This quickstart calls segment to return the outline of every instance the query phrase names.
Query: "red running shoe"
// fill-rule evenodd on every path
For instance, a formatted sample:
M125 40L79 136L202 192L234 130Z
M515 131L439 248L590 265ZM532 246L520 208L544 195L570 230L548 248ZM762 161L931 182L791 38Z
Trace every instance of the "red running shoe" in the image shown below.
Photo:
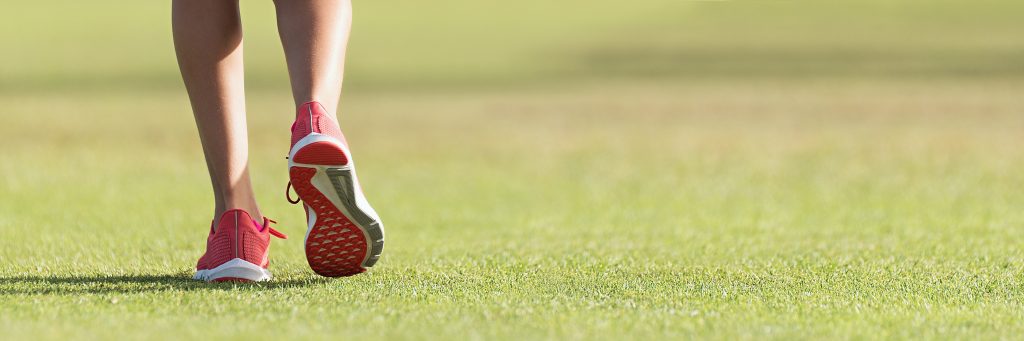
M264 281L272 279L271 273L267 270L269 263L269 247L271 235L283 239L287 237L269 226L270 220L264 217L262 224L257 223L248 213L240 209L232 209L222 214L215 229L212 223L208 238L206 253L199 259L194 279L210 282L231 281Z
M303 202L306 211L308 227L304 242L307 261L315 273L328 277L350 276L361 273L376 263L383 249L384 238L383 225L378 215L369 205L361 190L347 143L335 120L319 102L309 102L300 106L291 129L292 133L291 147L288 160L290 183L298 195L298 200L287 199L293 203Z

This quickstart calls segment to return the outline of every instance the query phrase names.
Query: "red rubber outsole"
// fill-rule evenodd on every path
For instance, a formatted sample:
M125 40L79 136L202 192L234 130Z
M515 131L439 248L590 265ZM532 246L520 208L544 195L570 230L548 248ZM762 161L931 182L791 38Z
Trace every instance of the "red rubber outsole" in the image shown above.
M316 215L316 220L306 239L305 250L307 261L314 272L325 277L339 277L356 275L367 271L362 265L368 251L369 246L363 230L349 219L345 214L328 199L325 195L340 195L336 193L323 193L310 183L319 170L312 167L294 166L289 169L291 183L299 197ZM340 167L348 164L348 158L340 147L330 142L316 142L305 146L297 152L292 161L317 166L329 166Z
M368 247L363 231L347 217L322 193L311 184L310 180L316 175L317 169L297 166L290 169L290 175L293 187L306 205L316 213L316 220L306 239L305 250L307 260L313 271L320 275L328 277L338 277L355 275L367 271L362 266Z
M299 163L317 165L344 165L348 163L348 159L344 152L340 147L333 143L325 141L311 143L303 147L295 155L293 161Z

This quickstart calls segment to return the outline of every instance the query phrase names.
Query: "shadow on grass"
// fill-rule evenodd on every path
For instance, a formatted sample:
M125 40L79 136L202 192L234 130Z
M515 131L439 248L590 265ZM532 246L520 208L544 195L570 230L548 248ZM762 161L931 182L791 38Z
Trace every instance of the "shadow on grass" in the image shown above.
M62 275L40 276L25 275L0 277L0 295L35 295L58 294L75 294L90 293L94 294L115 293L128 293L174 291L245 290L258 290L298 288L332 282L329 278L312 278L281 280L272 280L268 282L250 283L231 282L209 283L192 279L191 274L181 273L182 274L136 275L116 275L112 276L96 275Z

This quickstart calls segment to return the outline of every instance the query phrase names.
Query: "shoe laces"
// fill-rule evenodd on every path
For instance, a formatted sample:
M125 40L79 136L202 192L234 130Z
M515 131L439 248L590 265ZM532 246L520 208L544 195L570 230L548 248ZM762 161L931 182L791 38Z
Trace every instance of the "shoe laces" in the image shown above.
M270 226L271 223L277 224L277 222L271 219L264 217L263 227L268 230L269 233L274 236L281 239L287 239L286 235Z
M285 193L286 195L286 199L289 203L294 204L298 204L301 200L301 198L295 198L294 200L292 199L290 194L293 187L290 181L289 181L287 185Z

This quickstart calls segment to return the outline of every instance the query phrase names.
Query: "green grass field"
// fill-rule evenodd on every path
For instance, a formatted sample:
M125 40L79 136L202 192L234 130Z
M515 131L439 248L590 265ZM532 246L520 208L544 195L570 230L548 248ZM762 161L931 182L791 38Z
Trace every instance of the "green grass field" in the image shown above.
M261 284L208 284L190 280L211 219L213 200L186 96L176 76L165 3L64 2L11 3L0 19L0 141L0 339L171 339L209 337L233 339L689 339L1013 339L1024 333L1024 74L1024 23L1015 18L1024 5L1008 1L840 1L828 6L802 2L685 2L649 0L622 9L611 3L521 1L503 8L467 0L356 2L356 27L341 120L360 165L360 180L388 227L384 258L367 275L325 280L310 271L302 254L303 212L284 200L291 103L269 3L245 2L252 168L263 211L293 238L272 243L273 282ZM35 38L24 35L27 25L46 18Z

